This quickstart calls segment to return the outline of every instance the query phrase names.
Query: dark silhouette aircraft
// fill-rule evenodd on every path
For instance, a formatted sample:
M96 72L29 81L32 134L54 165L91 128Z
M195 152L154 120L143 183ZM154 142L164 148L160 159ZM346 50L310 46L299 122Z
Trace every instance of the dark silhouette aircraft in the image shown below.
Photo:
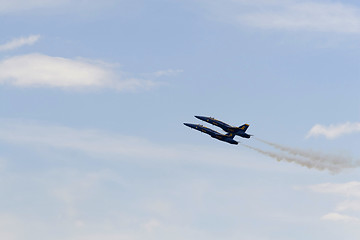
M223 129L226 133L237 135L244 138L250 138L252 135L245 133L249 126L248 124L245 124L239 127L235 127L227 124L221 121L211 117L198 116L194 116L197 118L203 121L207 122L211 124L219 127Z
M235 135L232 133L228 133L225 135L220 133L216 131L206 127L199 124L195 124L185 123L183 124L185 125L196 130L200 131L209 135L213 138L215 138L221 141L227 142L228 143L237 145L239 143L233 139Z

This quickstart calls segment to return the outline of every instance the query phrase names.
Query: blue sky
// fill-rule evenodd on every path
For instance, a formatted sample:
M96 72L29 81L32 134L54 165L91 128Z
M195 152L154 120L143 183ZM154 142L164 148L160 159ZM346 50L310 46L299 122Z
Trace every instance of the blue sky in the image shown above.
M104 1L30 0L0 1L0 136L0 238L12 240L44 239L65 240L213 239L269 240L274 239L359 239L360 213L359 151L360 123L359 71L360 49L360 5L357 1L233 0L183 0L110 0ZM213 116L235 126L250 123L248 131L257 138L237 139L241 144L234 146L218 141L184 126L183 122L201 123L193 115Z

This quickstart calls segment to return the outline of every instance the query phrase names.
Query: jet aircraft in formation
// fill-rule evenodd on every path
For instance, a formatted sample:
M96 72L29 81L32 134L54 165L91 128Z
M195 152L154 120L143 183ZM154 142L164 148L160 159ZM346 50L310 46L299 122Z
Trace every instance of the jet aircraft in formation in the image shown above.
M195 124L185 123L183 124L194 129L200 131L209 135L212 137L225 142L232 144L238 144L238 142L234 140L235 135L245 138L250 138L252 135L247 134L246 131L249 126L248 124L245 124L239 127L235 127L225 123L212 117L196 116L195 117L203 121L207 122L211 124L219 127L224 130L228 134L222 134L212 129L211 129L199 124Z

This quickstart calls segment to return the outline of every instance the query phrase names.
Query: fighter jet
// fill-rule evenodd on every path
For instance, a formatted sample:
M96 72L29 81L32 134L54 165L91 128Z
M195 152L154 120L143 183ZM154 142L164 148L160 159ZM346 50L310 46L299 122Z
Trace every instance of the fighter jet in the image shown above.
M239 143L233 139L235 135L231 133L226 134L226 135L220 133L216 131L206 127L199 124L184 123L184 125L185 125L196 130L200 131L209 135L213 138L215 138L221 141L227 142L228 143L237 145Z
M245 133L247 129L250 126L247 124L245 124L239 127L235 127L227 124L221 121L211 117L198 116L194 116L197 118L201 120L222 128L225 132L240 136L241 137L246 138L250 138L252 135Z

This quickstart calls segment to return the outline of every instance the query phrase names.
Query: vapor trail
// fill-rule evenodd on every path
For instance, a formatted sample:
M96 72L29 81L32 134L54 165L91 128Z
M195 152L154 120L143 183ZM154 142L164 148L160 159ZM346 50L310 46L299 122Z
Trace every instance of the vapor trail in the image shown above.
M344 163L348 163L350 166L352 163L352 159L348 157L337 155L332 155L315 152L311 150L306 150L294 148L289 147L274 143L257 138L255 138L259 141L275 148L280 150L291 154L294 155L312 159L314 161L327 162L331 162L331 164L338 165L344 165Z
M244 146L250 149L257 151L257 152L270 157L274 158L278 161L282 161L293 162L310 169L313 168L320 170L327 170L333 173L337 173L341 171L342 168L338 166L330 164L328 164L320 162L315 163L310 160L312 159L304 159L296 157L286 155L281 153L277 153L266 151L245 144L241 144Z
M275 148L282 151L297 157L297 158L290 157L293 159L300 159L304 158L308 165L310 165L313 167L317 166L317 167L321 166L324 170L325 169L329 170L333 172L339 172L344 169L349 168L354 168L360 166L360 161L354 161L351 157L338 155L333 155L316 152L312 151L313 150L308 150L293 148L274 143L257 138L255 138L259 141ZM300 164L302 164L297 161L293 161Z

